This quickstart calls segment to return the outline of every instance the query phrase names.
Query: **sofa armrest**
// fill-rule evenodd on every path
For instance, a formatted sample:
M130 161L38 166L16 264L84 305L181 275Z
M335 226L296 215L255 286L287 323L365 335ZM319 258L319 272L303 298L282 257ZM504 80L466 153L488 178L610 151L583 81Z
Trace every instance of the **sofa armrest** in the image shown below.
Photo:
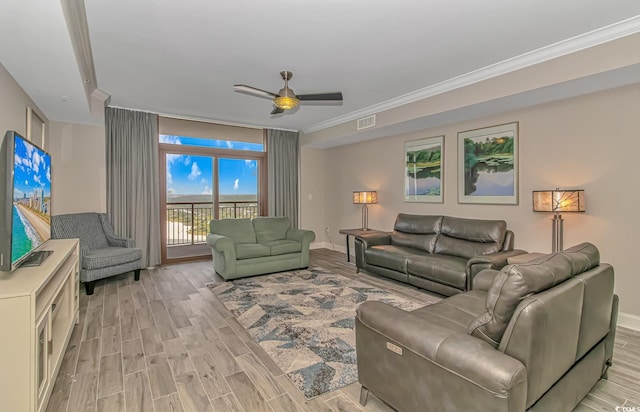
M211 247L213 252L212 254L214 269L219 275L225 279L234 278L237 273L237 259L234 242L231 238L217 234L208 233L207 238L207 244Z
M235 244L231 238L216 234L212 234L208 234L206 239L207 243L215 252L219 252L224 254L225 259L236 260Z
M505 234L505 239L504 237L502 251L506 251L513 250L514 242L514 234L511 230L507 230Z
M81 271L83 268L83 258L87 255L89 254L90 250L86 245L81 242L80 243L80 249L79 264Z
M133 239L122 237L117 236L114 231L113 227L105 213L98 214L105 236L110 247L114 247L135 248L135 242Z
M366 233L356 236L354 240L355 252L355 261L357 269L366 269L365 250L376 245L384 245L391 244L391 235L390 233L374 231L376 232Z
M294 228L290 228L286 234L286 238L295 241L300 242L301 246L300 261L300 267L309 267L309 251L311 242L315 239L315 234L313 231Z
M477 274L473 279L472 283L472 287L471 289L475 290L479 290L488 291L490 288L496 275L500 272L494 269L484 269Z
M376 231L369 233L364 233L360 235L355 236L355 240L359 240L362 244L363 248L366 249L378 245L386 245L391 244L391 234L386 232L380 232Z
M499 270L507 264L507 260L509 257L527 253L526 251L518 249L514 249L509 251L501 251L491 254L472 257L467 263L466 268L466 272L468 276L469 286L471 286L474 277L481 271L485 269L492 269Z
M286 239L291 240L297 241L301 243L303 248L308 248L310 244L315 238L315 234L313 231L293 228L290 228L286 233Z
M116 247L131 248L135 248L135 241L132 239L114 236L107 234L106 233L107 240L110 246Z
M487 343L465 333L455 332L433 323L421 317L381 302L369 301L360 305L356 310L357 318L356 328L363 327L373 330L387 340L393 341L427 361L432 373L423 375L425 380L424 384L428 384L427 380L439 380L452 375L460 376L471 385L478 386L495 394L515 393L519 399L523 394L523 411L526 398L526 370L521 362L497 350ZM386 346L385 342L379 342L380 352L379 356L385 356ZM458 393L465 394L465 389L459 388ZM358 340L356 350L360 351ZM373 348L369 341L367 348ZM358 353L358 360L362 355Z
M612 308L609 333L605 336L605 352L606 360L603 372L602 377L606 379L608 378L608 369L613 363L613 353L615 345L615 339L618 315L619 305L619 299L618 295L614 294L612 302Z

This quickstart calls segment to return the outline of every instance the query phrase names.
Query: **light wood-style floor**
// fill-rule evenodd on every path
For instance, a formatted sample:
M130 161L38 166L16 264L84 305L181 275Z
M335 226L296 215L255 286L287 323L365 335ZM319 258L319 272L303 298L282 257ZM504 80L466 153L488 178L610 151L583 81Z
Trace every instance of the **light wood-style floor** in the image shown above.
M360 387L358 383L307 401L259 346L252 339L205 284L224 281L215 275L210 261L167 266L142 271L140 282L134 282L132 275L111 278L96 285L94 295L86 296L81 287L80 323L75 327L47 408L48 412L119 411L135 412L192 411L196 412L215 411L273 412L288 411L392 411L389 407L371 395L365 409L358 404ZM575 411L614 411L616 406L640 406L640 332L618 328L614 364L609 373L609 380L599 382ZM320 266L346 276L365 279L373 285L389 289L418 302L433 303L440 298L399 283L365 274L356 274L354 265L346 263L344 254L320 248L311 252L311 266Z

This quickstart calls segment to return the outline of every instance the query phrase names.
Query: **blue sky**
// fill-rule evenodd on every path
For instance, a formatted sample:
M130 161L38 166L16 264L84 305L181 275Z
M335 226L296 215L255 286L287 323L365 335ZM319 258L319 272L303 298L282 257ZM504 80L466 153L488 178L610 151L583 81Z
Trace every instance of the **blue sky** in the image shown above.
M213 159L207 156L167 154L167 190L174 194L207 194L212 193L212 181ZM220 194L257 194L257 160L219 158L219 186ZM178 136L167 136L161 135L160 143L185 144L212 147L237 149L242 150L262 150L262 146L249 143L189 138ZM250 147L250 149L238 147Z
M29 198L33 193L34 189L44 189L44 196L49 198L51 191L51 161L48 155L28 142L17 137L15 140L14 165L14 198L23 198L25 193Z

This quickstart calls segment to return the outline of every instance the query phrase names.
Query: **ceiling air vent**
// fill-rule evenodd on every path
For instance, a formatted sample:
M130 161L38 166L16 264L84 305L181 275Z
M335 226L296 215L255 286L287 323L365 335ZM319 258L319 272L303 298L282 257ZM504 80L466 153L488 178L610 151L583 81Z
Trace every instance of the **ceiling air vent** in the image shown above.
M360 130L373 127L375 126L376 114L363 118L357 120L357 130Z

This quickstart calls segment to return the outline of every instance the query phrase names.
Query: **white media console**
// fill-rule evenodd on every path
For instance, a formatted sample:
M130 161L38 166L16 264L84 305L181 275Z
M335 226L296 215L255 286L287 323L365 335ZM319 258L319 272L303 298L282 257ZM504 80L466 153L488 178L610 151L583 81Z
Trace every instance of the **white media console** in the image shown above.
M63 240L49 240L43 249L54 252L39 266L19 268L11 273L0 273L0 411L20 411L39 412L45 409L74 326L78 322L79 310L78 294L79 290L79 244L77 238Z

